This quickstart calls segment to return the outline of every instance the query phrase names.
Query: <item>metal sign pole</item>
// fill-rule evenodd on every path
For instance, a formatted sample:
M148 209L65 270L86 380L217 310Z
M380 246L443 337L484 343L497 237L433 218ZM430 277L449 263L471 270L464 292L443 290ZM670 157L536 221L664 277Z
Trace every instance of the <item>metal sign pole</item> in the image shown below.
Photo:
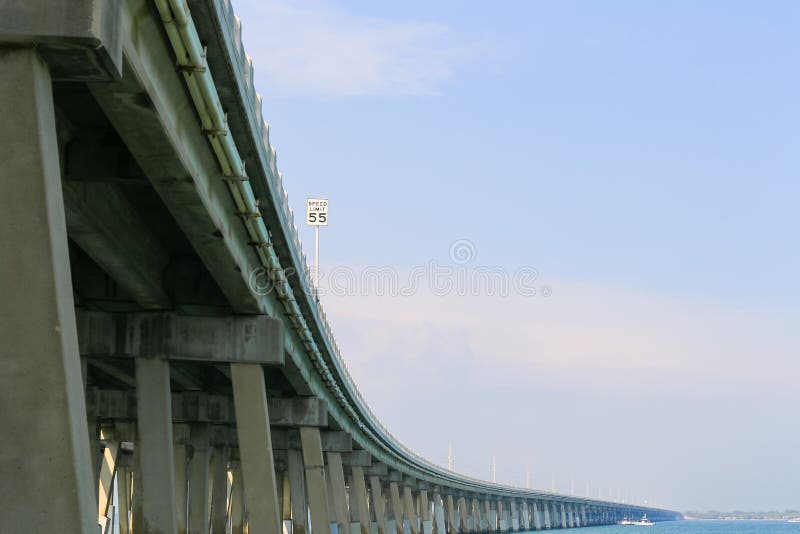
M306 222L308 225L315 226L315 261L313 275L313 286L318 293L320 279L319 260L319 238L320 226L328 226L328 199L308 198L307 201Z

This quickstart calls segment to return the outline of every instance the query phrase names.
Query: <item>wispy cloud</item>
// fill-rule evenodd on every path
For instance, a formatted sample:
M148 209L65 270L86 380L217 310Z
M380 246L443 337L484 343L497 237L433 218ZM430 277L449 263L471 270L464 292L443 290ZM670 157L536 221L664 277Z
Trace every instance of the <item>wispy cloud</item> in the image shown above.
M469 383L545 384L614 393L669 392L688 395L791 389L800 370L792 326L798 317L775 310L742 311L731 305L695 297L668 297L595 284L555 281L551 297L438 296L422 293L407 299L369 296L325 297L325 302L346 357L356 369L354 374L382 374L381 368L399 362L397 373L409 372L409 379L422 368L457 368ZM355 376L363 385L376 376ZM397 374L392 374L391 380L402 383Z
M446 25L432 22L365 17L351 14L325 3L295 3L252 0L239 0L233 3L237 14L243 21L243 36L248 54L254 58L257 77L262 78L264 89L279 94L321 96L390 95L415 95L436 93L441 84L452 75L455 64L464 56L464 51L455 41L453 33Z

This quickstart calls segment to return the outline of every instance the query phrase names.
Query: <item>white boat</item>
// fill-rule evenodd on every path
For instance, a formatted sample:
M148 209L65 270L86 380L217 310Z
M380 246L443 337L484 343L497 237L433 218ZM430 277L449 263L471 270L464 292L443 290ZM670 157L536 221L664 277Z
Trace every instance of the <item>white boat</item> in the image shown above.
M638 521L627 518L627 517L622 520L618 522L618 525L622 525L645 526L653 526L655 523L647 519L646 514L643 514L642 518Z
M800 523L800 517L796 518L790 519L787 521L790 523Z

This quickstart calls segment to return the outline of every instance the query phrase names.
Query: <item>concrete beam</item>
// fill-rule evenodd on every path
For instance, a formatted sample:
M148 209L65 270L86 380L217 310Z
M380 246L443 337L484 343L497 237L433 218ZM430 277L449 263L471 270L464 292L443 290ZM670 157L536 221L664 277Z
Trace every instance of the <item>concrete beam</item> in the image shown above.
M47 63L53 79L79 81L106 80L120 77L122 62L122 39L120 23L120 2L111 2L103 0L53 0L46 2L31 2L27 0L7 0L2 3L3 15L0 19L0 43L7 45L35 46Z
M342 454L342 460L344 465L354 467L364 468L372 466L372 456L368 451L362 450L355 450L351 452Z
M215 395L197 392L171 393L173 423L193 423L236 424L235 401L226 395ZM271 426L323 426L327 425L327 413L324 409L324 401L315 397L295 397L286 399L280 398L271 398L267 400ZM87 392L87 413L91 416L108 419L136 419L135 401L137 396L134 391L92 389ZM347 453L352 450L351 438L343 432L331 432L326 438L325 444L329 449ZM289 438L287 434L277 434L275 448L299 448L299 438Z
M389 470L387 465L383 463L379 462L373 462L370 466L364 468L364 472L366 476L374 477L382 477L386 478L389 474Z
M87 84L90 91L150 181L154 188L235 311L242 314L270 312L263 298L254 291L249 282L249 275L261 267L242 222L236 214L236 208L226 183L222 180L219 165L205 136L182 76L175 71L174 52L168 47L160 17L152 15L147 3L139 0L122 2L122 25L132 30L124 42L123 76L120 80L102 84Z
M352 437L344 431L320 431L322 450L326 452L332 452L349 453L352 449ZM277 429L272 432L272 443L273 449L279 450L294 449L300 450L302 446L299 429Z
M76 314L80 355L87 357L147 357L197 361L252 363L279 366L284 365L283 327L281 321L263 315L249 316L208 317L186 316L163 312L145 313L115 314L79 310Z
M144 223L141 217L127 199L118 185L97 182L63 181L63 190L68 234L112 279L142 307L148 309L168 309L172 305L163 288L163 273L170 259L157 238Z
M269 398L271 419L269 424L277 426L291 426L295 427L304 426L319 426L323 427L328 425L327 410L326 403L322 399L315 397L293 397L289 398Z

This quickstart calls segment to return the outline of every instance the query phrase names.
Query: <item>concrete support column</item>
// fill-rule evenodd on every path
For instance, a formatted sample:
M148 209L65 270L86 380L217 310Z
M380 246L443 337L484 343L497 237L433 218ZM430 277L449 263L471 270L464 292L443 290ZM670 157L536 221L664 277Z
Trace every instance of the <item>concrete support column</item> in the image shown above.
M427 490L420 490L419 495L419 512L422 524L422 534L433 534L433 521L431 515L430 505Z
M419 534L418 517L414 505L414 501L412 493L412 488L408 486L404 486L403 491L403 503L404 515L408 520L411 534Z
M217 447L214 451L213 459L212 496L211 513L212 517L211 524L211 534L227 534L226 530L227 526L228 512L227 508L228 502L228 469L229 451L227 448Z
M447 519L449 534L456 534L458 531L458 524L456 518L456 511L455 506L454 499L452 495L448 494L446 497Z
M339 525L337 518L336 501L333 494L333 488L331 484L331 480L330 469L328 465L326 465L324 471L327 488L328 518L331 528L336 530L337 533L346 534L340 532Z
M506 512L504 503L501 499L497 501L498 521L498 530L502 532L508 531L510 527L510 523L506 518Z
M210 471L212 455L212 448L210 442L210 425L206 424L192 425L190 437L191 458L189 462L189 501L188 534L208 534L210 527Z
M112 429L104 428L100 430L100 437L106 444L102 453L102 458L98 475L98 519L100 526L107 529L109 506L112 499L113 483L113 479L116 472L116 468L119 451L119 441L114 434Z
M370 477L370 492L372 500L372 508L377 527L378 534L387 534L385 506L381 483L379 477L374 475Z
M305 479L302 452L294 449L287 450L288 464L288 470L287 475L289 480L290 492L290 500L292 527L292 534L307 534L307 517L308 511L306 501Z
M400 496L398 484L397 482L390 482L390 497L392 512L392 516L391 520L393 520L397 534L404 534L403 521L404 517L403 510L403 504Z
M8 407L0 412L0 501L7 513L0 514L0 532L97 532L96 486L92 476L84 391L78 347L68 249L50 73L34 48L4 48L0 50L0 145L3 155L0 173L0 243L4 244L0 259L0 344L3 354L0 370L0 406Z
M471 513L473 520L473 525L472 532L480 532L481 528L480 507L477 498L473 498L470 502L469 508L471 509Z
M119 466L117 476L118 477L117 484L118 484L119 534L130 534L130 522L129 518L130 510L130 470L125 466Z
M189 457L189 448L188 444L190 432L189 425L177 424L173 426L173 458L175 485L175 501L176 507L177 529L178 534L186 534L187 530L188 514L188 474L187 470Z
M469 513L467 509L466 501L464 497L459 497L458 502L459 514L458 518L459 526L459 532L469 532L469 528L468 521Z
M537 501L533 501L532 504L533 526L536 531L543 529L543 524L538 507Z
M568 505L567 506L567 513L568 525L570 528L574 528L576 526L575 522L575 518L573 506L574 505L570 504Z
M323 455L319 427L301 427L300 431L303 454L303 460L306 478L306 485L311 518L311 533L316 534L328 534L330 529L329 520L329 505L327 495Z
M520 520L521 524L521 528L525 531L530 531L530 524L529 509L527 501L520 501L519 505L521 509Z
M511 499L510 503L511 526L512 530L517 531L519 530L520 526L519 514L516 501Z
M137 491L141 490L142 527L145 534L164 534L177 532L177 508L175 500L175 490L171 401L169 364L166 360L156 359L136 358L136 367L137 429L139 436L139 467L141 475L141 483Z
M544 516L544 529L551 529L552 527L551 517L550 510L550 506L548 502L543 502L542 504Z
M281 520L281 525L284 532L288 531L292 528L291 521L291 493L289 477L285 469L283 470L278 470L276 465L276 485L278 490L279 502L279 509Z
M326 452L328 463L328 472L330 475L328 482L330 488L332 500L332 506L338 529L339 534L348 534L350 531L350 521L347 503L347 496L341 454L336 452Z
M244 534L244 524L245 512L244 507L245 503L244 496L244 488L243 479L241 471L241 464L237 461L231 463L231 483L230 508L230 522L232 534Z
M569 526L568 525L565 506L563 503L559 505L560 509L560 521L562 528L566 528Z
M433 497L434 509L434 515L433 519L435 527L435 534L447 534L443 500L440 494L435 493Z
M418 495L419 501L419 514L422 521L431 520L430 505L427 490L420 490Z
M280 516L278 505L277 490L263 370L259 364L249 364L235 363L230 365L233 390L240 458L244 485L245 506L249 534L275 534L281 531Z
M131 474L131 491L130 495L131 509L131 522L130 520L131 531L135 534L143 531L142 492L142 479L140 465L141 448L137 437L134 453L133 471Z
M351 469L350 500L351 521L358 526L358 531L362 534L370 534L370 527L371 525L368 504L368 497L363 468L359 466L353 466Z

